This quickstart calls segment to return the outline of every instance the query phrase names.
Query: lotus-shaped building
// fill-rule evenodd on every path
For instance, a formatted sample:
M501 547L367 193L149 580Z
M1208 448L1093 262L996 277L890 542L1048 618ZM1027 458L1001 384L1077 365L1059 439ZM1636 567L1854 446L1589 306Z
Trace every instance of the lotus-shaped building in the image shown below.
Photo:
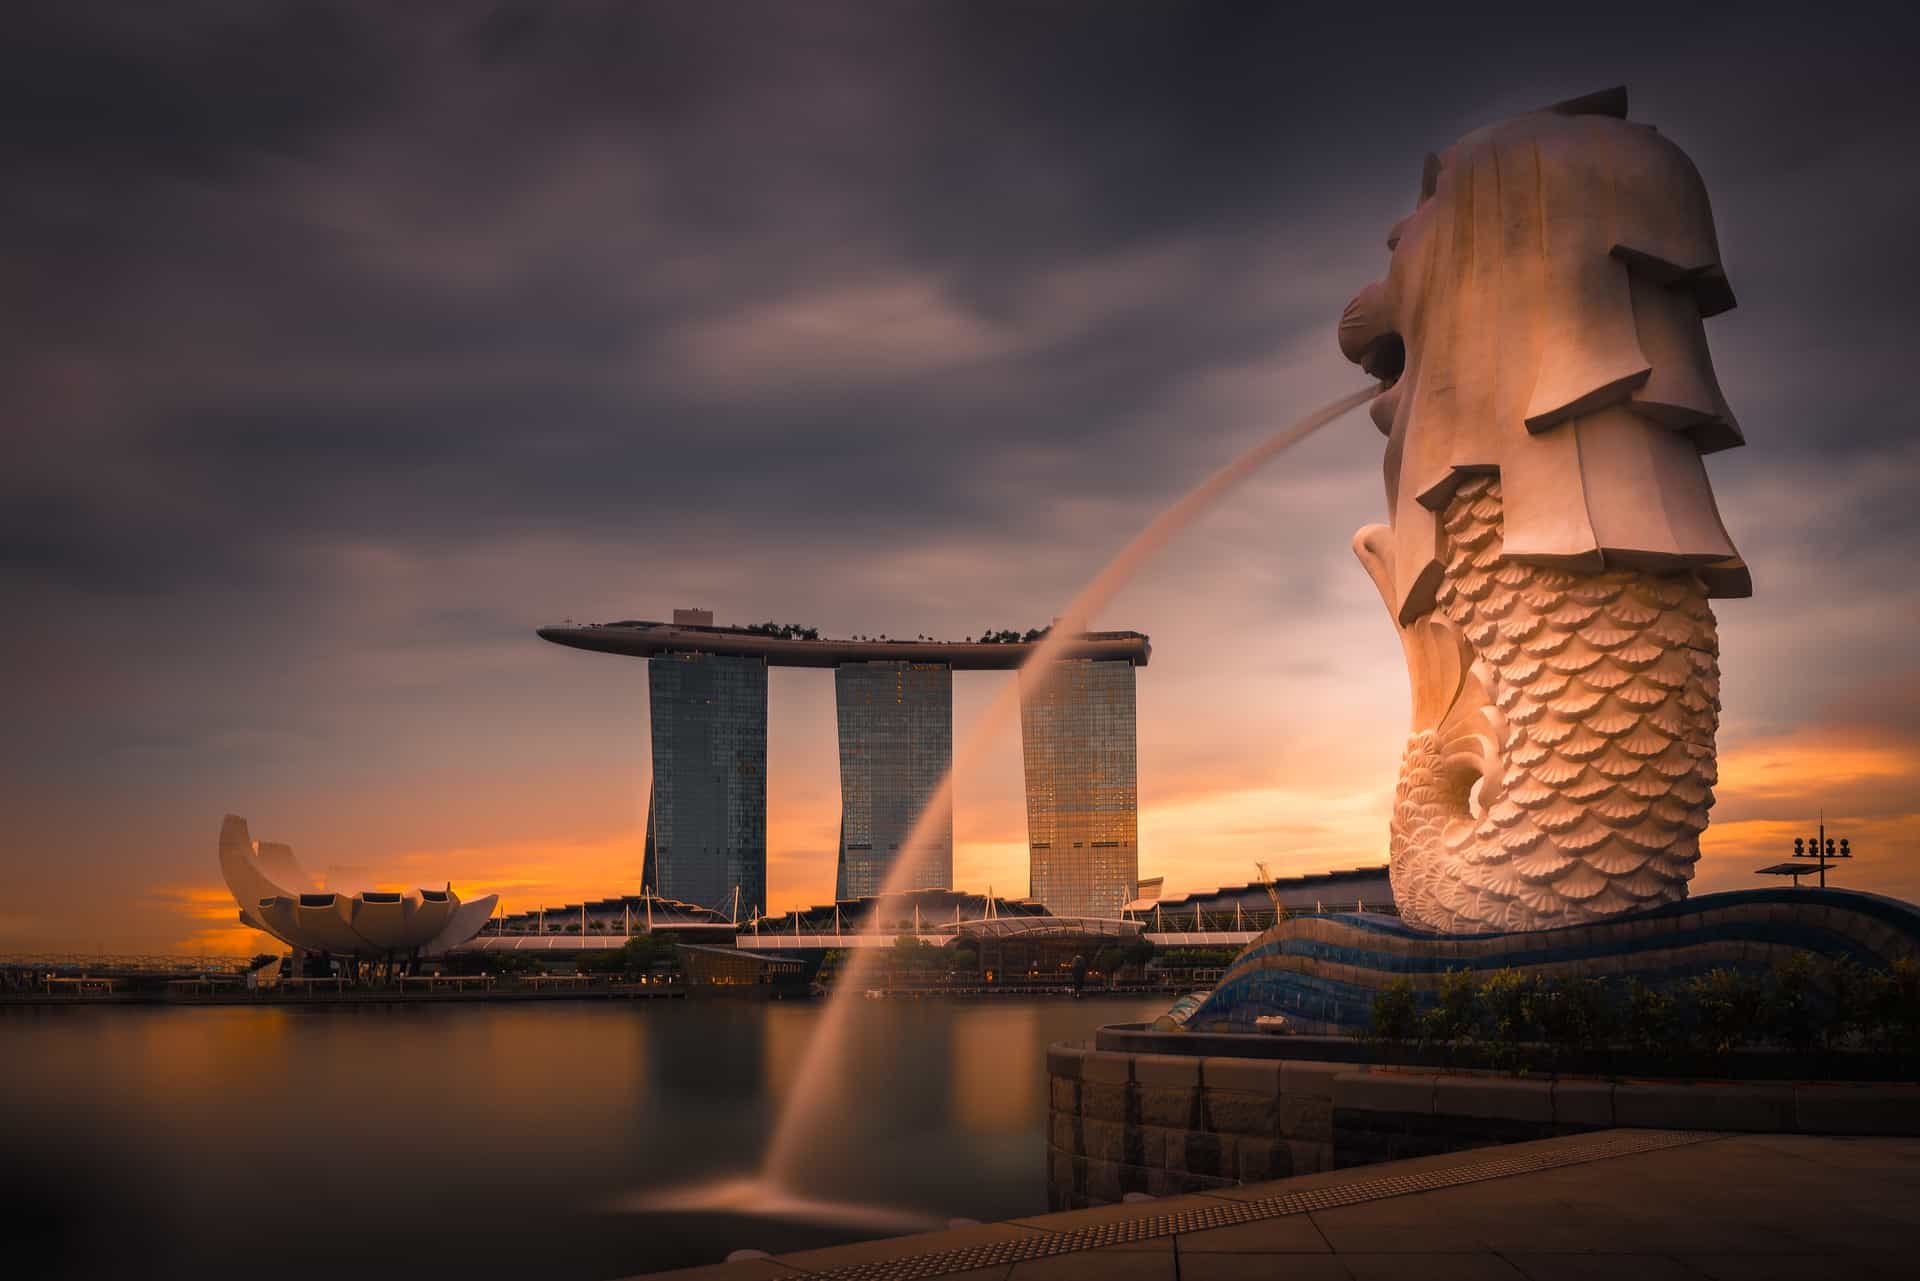
M412 893L365 891L349 895L320 889L295 860L291 848L284 844L252 841L246 819L227 814L220 836L220 862L223 876L238 905L240 920L299 950L373 960L437 955L478 935L493 912L498 896L487 895L465 903L450 889L421 889Z

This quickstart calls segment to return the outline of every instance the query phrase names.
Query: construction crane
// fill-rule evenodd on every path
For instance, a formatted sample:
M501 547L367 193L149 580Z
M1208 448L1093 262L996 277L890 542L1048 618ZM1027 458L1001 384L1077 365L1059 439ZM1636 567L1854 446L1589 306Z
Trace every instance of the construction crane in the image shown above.
M1265 863L1261 861L1255 861L1255 865L1260 874L1262 887L1266 892L1274 911L1276 924L1286 919L1288 914L1274 885L1274 879Z

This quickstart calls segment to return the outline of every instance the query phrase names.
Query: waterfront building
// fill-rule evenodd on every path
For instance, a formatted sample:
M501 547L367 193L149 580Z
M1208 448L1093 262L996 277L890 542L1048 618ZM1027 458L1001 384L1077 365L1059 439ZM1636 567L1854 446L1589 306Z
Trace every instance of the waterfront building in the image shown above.
M765 909L766 668L836 668L843 810L835 893L845 899L877 892L917 813L938 787L952 756L951 672L1017 671L1029 660L1044 632L1001 633L963 641L831 639L790 623L716 627L708 610L674 610L672 623L642 620L542 627L537 635L560 646L649 659L654 777L648 808L642 883L648 890L747 918ZM1079 634L1060 648L1061 669L1079 671L1067 693L1023 714L1040 718L1026 735L1029 823L1060 828L1063 856L1058 877L1036 860L1034 887L1060 895L1056 912L1096 903L1102 916L1115 917L1131 897L1136 858L1133 669L1150 661L1149 640L1136 631ZM914 887L937 888L952 884L951 800L936 818L937 845ZM1072 734L1099 732L1098 744L1073 744ZM1049 792L1039 801L1030 792L1037 778ZM1075 839L1089 852L1074 857Z
M676 946L679 963L689 985L696 988L776 989L790 994L805 995L807 961L793 956L771 956L733 946L683 943Z
M1362 912L1393 915L1397 911L1386 864L1277 877L1267 882L1256 881L1170 897L1146 894L1148 882L1142 882L1142 894L1126 907L1125 917L1146 922L1151 932L1177 932L1264 929L1275 923L1275 901L1289 915Z
M238 909L239 920L300 952L359 962L409 963L425 956L438 956L475 936L486 925L498 898L490 894L465 901L449 885L406 892L367 890L351 894L327 890L305 870L285 843L252 841L246 818L228 813L222 820L218 854L221 872Z
M1048 671L1021 674L1021 719L1030 851L1030 894L1059 916L1118 918L1135 895L1138 876L1135 666L1131 661L1075 658L1053 664Z
M942 930L972 920L1048 915L1045 908L1034 901L943 888L905 891L884 896L863 896L800 908L754 921L742 929L742 936L821 935L872 933L891 935Z
M643 886L666 897L743 916L766 909L766 863L767 666L763 658L667 651L649 658L650 715L653 775L643 859Z
M842 815L835 898L852 899L878 894L919 818L949 770L952 756L952 666L944 663L922 663L893 660L843 663L835 671ZM941 795L939 812L929 816L925 847L907 889L943 889L952 886L952 803L950 789Z

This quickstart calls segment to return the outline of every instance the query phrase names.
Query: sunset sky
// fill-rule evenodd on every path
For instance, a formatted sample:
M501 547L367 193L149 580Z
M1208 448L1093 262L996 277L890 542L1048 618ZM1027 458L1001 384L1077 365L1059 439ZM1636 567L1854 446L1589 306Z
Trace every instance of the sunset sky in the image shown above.
M1616 4L1573 21L1448 6L833 3L292 5L32 3L11 11L0 71L8 194L0 203L0 270L13 315L0 356L1 951L258 951L218 879L220 817L234 811L333 881L500 891L510 911L637 889L648 764L645 664L541 643L535 626L712 608L718 622L799 621L829 634L962 635L1041 625L1156 511L1268 431L1363 382L1333 342L1342 304L1384 269L1386 229L1413 206L1423 156L1498 118L1624 81L1633 113L1680 143L1707 179L1738 309L1708 323L1719 375L1749 445L1709 460L1717 498L1757 585L1754 599L1723 602L1722 782L1696 889L1749 887L1820 814L1860 852L1840 885L1920 896L1920 594L1912 307L1920 292L1920 110L1911 12ZM1348 542L1384 513L1378 433L1355 413L1282 458L1150 565L1097 622L1153 637L1139 685L1141 871L1179 891L1384 859L1387 813L1407 720L1404 667L1393 631ZM839 807L830 673L776 669L770 677L769 895L773 909L830 898ZM989 767L957 783L955 877L964 888L1027 892L1018 726L1001 726ZM955 676L957 739L1008 675Z

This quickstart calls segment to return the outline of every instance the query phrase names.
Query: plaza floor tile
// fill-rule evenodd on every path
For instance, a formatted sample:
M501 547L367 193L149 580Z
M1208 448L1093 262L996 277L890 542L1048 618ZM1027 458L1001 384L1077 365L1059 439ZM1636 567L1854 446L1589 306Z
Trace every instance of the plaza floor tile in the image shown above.
M1294 1253L1329 1253L1331 1248L1308 1215L1295 1215L1220 1228L1181 1234L1178 1239L1181 1256L1198 1253L1239 1252Z
M1172 1250L1158 1252L1103 1249L1056 1256L1017 1263L1009 1275L1009 1281L1178 1281L1179 1275Z
M1530 1281L1705 1281L1705 1274L1673 1256L1643 1253L1503 1252L1503 1257Z
M1351 1281L1352 1274L1338 1256L1327 1254L1265 1254L1219 1253L1189 1254L1182 1252L1179 1259L1179 1281Z
M1355 1281L1525 1281L1524 1275L1507 1261L1491 1253L1479 1252L1342 1253L1337 1257Z

